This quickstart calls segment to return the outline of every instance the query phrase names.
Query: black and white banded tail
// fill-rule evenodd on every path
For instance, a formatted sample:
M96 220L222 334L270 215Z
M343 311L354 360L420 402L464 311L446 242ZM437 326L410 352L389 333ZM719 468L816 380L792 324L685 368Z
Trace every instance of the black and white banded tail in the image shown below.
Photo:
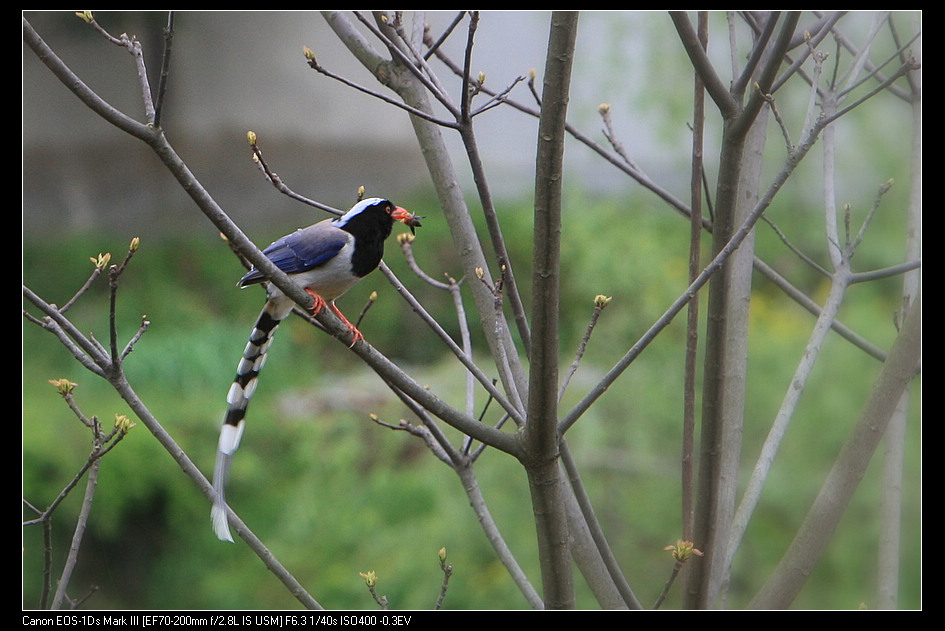
M217 495L210 514L214 532L220 540L233 542L228 523L225 495L225 486L232 457L239 445L244 427L244 419L249 402L257 386L259 374L264 364L274 334L279 325L292 311L293 301L283 296L269 298L250 335L237 369L236 375L227 395L228 408L221 429L213 478L213 487Z

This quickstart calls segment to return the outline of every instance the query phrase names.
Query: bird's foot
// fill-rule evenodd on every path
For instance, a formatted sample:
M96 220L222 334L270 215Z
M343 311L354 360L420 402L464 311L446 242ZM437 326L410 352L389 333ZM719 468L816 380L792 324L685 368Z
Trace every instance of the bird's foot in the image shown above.
M348 329L352 336L352 340L349 348L353 347L358 341L364 340L363 334L358 330L356 326L349 321L337 307L333 302L327 302L318 294L311 289L305 288L305 291L313 297L314 301L312 308L313 315L317 315L326 305L330 307L335 314Z
M349 321L347 319L333 302L328 304L334 312L342 322L342 323L346 325L349 331L352 335L352 341L348 348L352 348L358 341L364 341L364 335L358 330L356 326Z
M314 303L311 308L312 314L316 315L321 312L322 309L324 309L327 303L319 294L308 288L305 288L304 291L313 297Z

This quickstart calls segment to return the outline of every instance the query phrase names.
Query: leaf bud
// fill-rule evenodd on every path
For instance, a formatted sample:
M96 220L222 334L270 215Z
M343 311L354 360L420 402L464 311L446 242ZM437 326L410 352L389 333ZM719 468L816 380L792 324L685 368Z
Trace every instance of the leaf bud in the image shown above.
M121 414L115 414L115 426L122 434L126 434L130 429L137 424L129 419L127 415Z
M49 383L56 387L60 395L65 396L71 394L73 390L77 387L77 383L71 382L68 379L62 378L61 379L49 380Z

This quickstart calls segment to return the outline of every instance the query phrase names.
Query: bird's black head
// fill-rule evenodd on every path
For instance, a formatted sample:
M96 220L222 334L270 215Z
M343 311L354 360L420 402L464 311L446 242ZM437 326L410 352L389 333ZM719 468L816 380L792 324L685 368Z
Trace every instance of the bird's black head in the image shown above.
M399 221L413 228L420 225L419 219L404 209L396 206L388 200L379 198L369 198L359 202L341 217L333 220L334 225L352 234L356 240L352 263L354 272L361 276L375 269L383 256L384 241L391 235L394 220Z
M396 206L387 199L371 198L360 201L342 216L333 220L334 225L353 234L356 239L383 240L390 235L394 219L391 215Z

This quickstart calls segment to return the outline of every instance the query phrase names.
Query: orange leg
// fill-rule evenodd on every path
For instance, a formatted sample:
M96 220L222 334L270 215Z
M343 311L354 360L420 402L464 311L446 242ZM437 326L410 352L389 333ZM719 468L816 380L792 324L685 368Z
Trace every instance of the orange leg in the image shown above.
M326 305L330 307L335 314L350 331L353 337L352 341L349 347L353 347L358 341L364 339L363 335L342 313L333 302L327 303L319 294L305 287L305 291L313 297L314 301L312 309L313 315L317 315Z

